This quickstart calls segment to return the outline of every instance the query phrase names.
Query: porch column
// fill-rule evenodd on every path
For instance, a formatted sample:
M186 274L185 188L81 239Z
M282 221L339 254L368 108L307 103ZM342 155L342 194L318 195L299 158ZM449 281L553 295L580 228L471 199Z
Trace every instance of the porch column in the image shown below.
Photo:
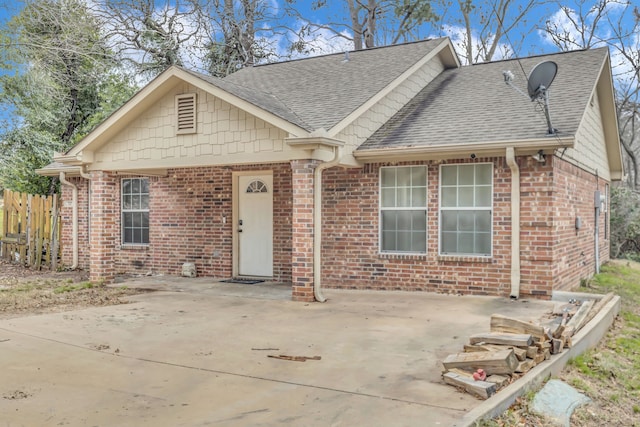
M90 228L89 244L90 248L90 281L95 282L101 281L108 283L113 281L115 274L115 247L120 244L119 222L119 208L120 204L119 189L116 176L110 173L101 171L95 171L91 173L92 181Z
M314 170L319 161L312 160L295 160L291 162L292 174L292 283L292 299L295 301L310 302L314 300L313 285L313 183Z

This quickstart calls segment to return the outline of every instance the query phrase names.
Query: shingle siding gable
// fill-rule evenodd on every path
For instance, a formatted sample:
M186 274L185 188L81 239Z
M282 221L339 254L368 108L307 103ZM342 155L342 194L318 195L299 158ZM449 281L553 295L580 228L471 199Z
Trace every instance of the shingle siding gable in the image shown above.
M436 56L428 62L396 88L373 106L366 112L343 130L336 137L341 140L345 141L345 150L346 152L355 150L375 132L389 120L419 93L426 85L440 74L445 68L440 58Z
M271 95L307 124L307 129L330 129L382 90L415 64L443 43L444 39L437 39L412 43L364 50L350 53L347 61L344 54L338 54L280 63L269 64L241 70L225 78L223 82Z

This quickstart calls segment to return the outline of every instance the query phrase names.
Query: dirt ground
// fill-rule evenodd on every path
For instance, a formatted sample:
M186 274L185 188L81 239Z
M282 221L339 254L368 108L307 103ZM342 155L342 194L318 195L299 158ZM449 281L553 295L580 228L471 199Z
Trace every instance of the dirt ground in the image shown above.
M89 283L85 272L80 271L53 272L46 270L40 271L23 267L0 259L0 319L12 318L26 315L74 310L80 308L121 304L126 303L126 297L144 292L140 290L123 288L113 288Z

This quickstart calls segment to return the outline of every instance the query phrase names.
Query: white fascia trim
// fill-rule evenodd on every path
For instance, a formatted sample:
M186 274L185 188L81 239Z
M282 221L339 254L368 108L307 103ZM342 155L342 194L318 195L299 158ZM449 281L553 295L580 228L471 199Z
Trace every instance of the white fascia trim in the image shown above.
M573 147L575 138L572 136L563 138L547 137L543 139L516 141L500 141L488 143L470 144L446 144L427 146L371 149L353 152L354 157L361 161L404 160L416 160L422 157L437 158L452 156L457 157L474 154L478 157L492 155L496 155L503 156L506 148L509 146L515 147L520 155L536 153L540 149L548 149L568 147Z
M81 175L81 170L80 166L65 166L57 168L46 168L36 169L35 173L39 175L44 176L58 177L62 171L67 176L71 176L73 177Z
M337 147L342 147L346 144L344 141L332 138L321 136L313 136L309 137L290 137L285 139L285 141L289 146L298 148L307 149L312 149L326 148L333 149Z
M97 140L108 130L117 123L123 119L129 114L136 109L136 107L156 90L175 76L181 71L177 67L173 66L162 73L136 93L131 99L110 115L107 119L102 122L84 138L67 152L67 157L74 156L79 153L85 148Z
M388 85L339 122L328 131L329 136L334 136L338 134L359 117L382 99L433 58L440 55L443 49L448 47L452 50L452 45L447 37L435 48ZM456 55L454 55L458 67L460 66Z

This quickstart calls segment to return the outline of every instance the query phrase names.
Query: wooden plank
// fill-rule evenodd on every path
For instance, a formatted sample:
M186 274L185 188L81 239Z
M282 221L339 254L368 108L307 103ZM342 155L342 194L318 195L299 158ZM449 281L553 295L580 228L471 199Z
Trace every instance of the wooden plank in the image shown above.
M525 373L529 371L531 369L536 366L536 362L531 359L527 359L524 361L519 362L518 366L516 367L515 372L520 373Z
M501 351L489 352L458 353L447 356L443 362L445 369L458 368L474 371L478 369L483 369L488 375L497 374L512 374L519 363L512 349Z
M567 323L566 328L564 334L570 336L574 334L583 326L586 318L590 310L594 304L594 300L587 300L589 301L584 301L576 313Z
M613 299L614 293L610 292L605 295L591 308L584 321L583 326L587 324L591 320L601 311L603 307Z
M321 356L310 356L312 357L304 356L300 356L280 355L269 355L266 357L273 358L291 361L305 362L307 360L321 360Z
M542 363L545 359L545 354L543 353L538 353L531 359L537 364Z
M475 334L470 337L470 344L477 344L481 343L490 344L495 344L512 346L523 347L529 346L533 344L533 337L529 334L494 333L485 333L483 334Z
M508 376L496 375L491 375L487 377L485 381L488 382L496 384L497 390L498 390L506 386L510 383L510 377Z
M497 387L495 383L484 381L476 381L466 376L453 372L446 372L443 376L444 382L451 385L462 388L467 392L483 399L486 399L495 394Z
M493 344L483 344L467 345L468 344L464 345L464 352L490 351L497 351L511 349L513 350L518 360L522 361L527 358L526 350L518 347L510 346L505 346Z
M529 346L527 347L526 348L526 353L528 358L532 358L533 359L538 353L538 347L534 346Z
M564 346L564 341L560 339L553 338L551 341L552 347L551 345L550 352L552 354L557 354L561 352Z
M53 272L57 270L58 253L58 201L57 194L54 193L52 203L52 217L50 235L50 250L51 254L50 261L50 268Z
M43 241L44 222L45 218L44 202L44 198L40 196L36 196L35 217L35 245L34 262L33 264L37 270L40 270L42 265Z
M1 233L0 238L4 238L8 234L9 214L9 196L10 192L9 190L5 190L3 198L3 220ZM4 245L0 245L1 250L0 255L5 256L6 249L5 251Z
M538 349L539 352L543 351L546 349L547 349L551 348L551 344L549 341L545 341L543 342L536 342L535 345Z
M552 314L558 316L565 314L572 315L574 315L578 308L575 304L571 303L559 302L554 304L554 307L552 311Z
M17 225L21 225L17 228L28 228L28 196L25 192L20 195L20 210L18 216L21 222ZM27 234L27 244L20 246L20 262L23 266L28 263L27 256L27 246L29 242L28 230L24 230Z
M496 332L518 334L528 334L532 336L534 340L541 341L545 339L545 334L542 326L534 324L528 322L494 313L491 317L490 326L490 332Z

